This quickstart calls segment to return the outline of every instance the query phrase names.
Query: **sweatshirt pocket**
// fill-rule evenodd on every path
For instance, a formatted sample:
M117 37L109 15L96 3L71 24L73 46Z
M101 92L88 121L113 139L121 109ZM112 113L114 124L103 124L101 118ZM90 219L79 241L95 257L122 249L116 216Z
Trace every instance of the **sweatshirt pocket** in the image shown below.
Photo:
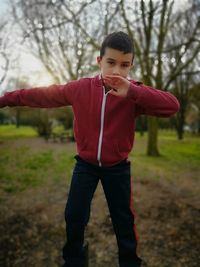
M101 162L104 164L114 164L123 160L124 158L123 152L122 154L120 151L118 145L118 140L114 139L108 139L104 138L103 140L101 154Z
M95 156L97 153L97 142L94 136L89 137L91 138L82 138L78 140L77 141L77 146L79 155L81 155L85 158L83 159L91 159L95 160Z
M124 140L118 140L117 143L118 150L119 154L123 155L124 156L128 154L130 153L128 152L130 152L132 148L132 144L130 140L126 139Z

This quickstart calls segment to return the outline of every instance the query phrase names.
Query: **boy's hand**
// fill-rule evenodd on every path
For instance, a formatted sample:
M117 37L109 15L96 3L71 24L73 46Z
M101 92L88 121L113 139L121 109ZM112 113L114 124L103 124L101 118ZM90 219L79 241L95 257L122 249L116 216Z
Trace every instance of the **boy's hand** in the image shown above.
M104 83L110 87L112 89L109 92L110 94L123 97L126 97L127 95L130 84L130 83L126 78L116 75L106 75L104 78Z

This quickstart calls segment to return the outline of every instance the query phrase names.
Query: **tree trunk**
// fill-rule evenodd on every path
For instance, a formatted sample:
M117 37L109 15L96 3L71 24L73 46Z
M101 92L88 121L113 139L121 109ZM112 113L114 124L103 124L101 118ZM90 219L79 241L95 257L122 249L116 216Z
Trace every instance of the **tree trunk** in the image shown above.
M147 151L147 155L150 156L158 156L160 155L158 149L158 119L155 117L148 117L148 136Z
M182 140L184 136L184 129L185 117L185 113L183 109L181 109L178 115L178 130L177 128L178 138L180 140Z
M182 130L180 126L178 130L178 140L183 140L183 128Z
M21 116L20 112L21 113L20 111L20 107L16 107L16 128L19 128L20 126L20 116L21 118L20 114Z

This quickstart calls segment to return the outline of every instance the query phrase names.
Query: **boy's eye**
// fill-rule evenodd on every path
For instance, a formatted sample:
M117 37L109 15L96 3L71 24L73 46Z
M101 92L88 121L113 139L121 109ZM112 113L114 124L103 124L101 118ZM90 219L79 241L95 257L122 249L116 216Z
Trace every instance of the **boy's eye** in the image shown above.
M122 67L125 68L129 67L129 65L127 64L122 64Z
M108 61L107 63L111 65L115 64L114 63L113 61Z

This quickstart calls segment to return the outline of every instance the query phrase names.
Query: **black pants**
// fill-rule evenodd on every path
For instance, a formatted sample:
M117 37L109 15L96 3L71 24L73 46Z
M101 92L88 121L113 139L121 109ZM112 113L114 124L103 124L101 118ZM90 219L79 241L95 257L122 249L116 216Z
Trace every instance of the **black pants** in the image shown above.
M84 231L90 216L90 205L99 180L101 181L108 205L113 225L117 240L118 247L119 263L120 267L139 267L141 264L141 259L137 257L136 252L137 241L134 226L134 216L131 207L131 187L130 162L125 160L117 165L110 167L101 167L92 165L84 161L78 156L76 156L76 165L74 169L69 194L65 212L66 226L67 241L63 249L63 259L64 257L66 267L84 267L84 250L83 246L84 240Z

